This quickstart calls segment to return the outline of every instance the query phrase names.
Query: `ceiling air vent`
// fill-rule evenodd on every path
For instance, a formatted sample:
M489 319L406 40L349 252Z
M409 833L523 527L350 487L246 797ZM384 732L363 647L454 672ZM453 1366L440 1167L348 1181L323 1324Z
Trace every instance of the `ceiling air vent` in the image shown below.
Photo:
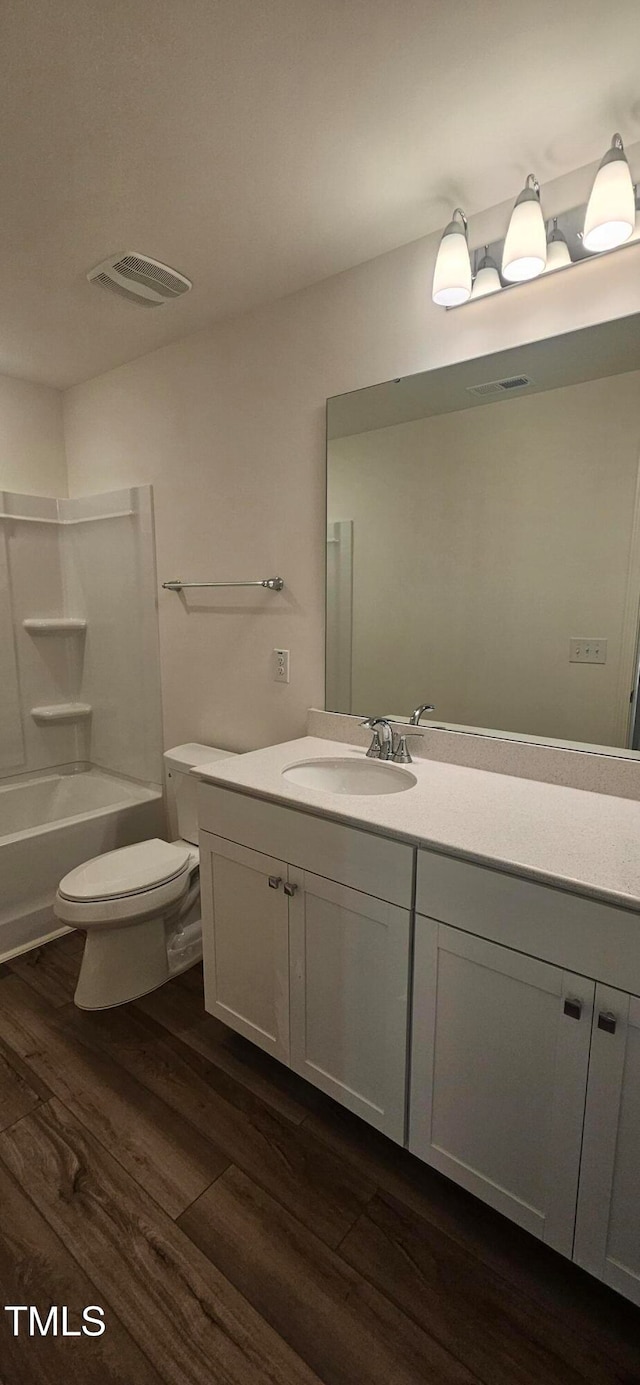
M141 306L156 306L177 298L191 289L192 285L190 280L168 266L136 252L128 252L110 258L93 268L87 275L89 282L96 283Z
M468 392L481 397L494 396L511 390L524 388L534 383L530 377L520 374L470 387L466 387Z

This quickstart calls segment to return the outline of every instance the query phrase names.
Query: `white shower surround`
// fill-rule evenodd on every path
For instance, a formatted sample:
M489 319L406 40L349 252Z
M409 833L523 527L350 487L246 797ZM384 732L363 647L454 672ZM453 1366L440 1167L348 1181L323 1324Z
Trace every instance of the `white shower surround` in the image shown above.
M158 785L161 781L161 718L153 505L151 486L134 486L77 500L53 499L0 491L0 633L3 637L0 659L3 693L0 717L0 778L86 761L110 772ZM56 718L55 707L86 709L82 717Z
M165 835L161 785L161 720L152 493L148 485L70 501L0 491L0 673L3 689L0 711L0 961L63 931L51 912L57 885L64 874L89 858L146 837Z
M75 773L50 772L0 784L0 962L68 930L57 923L52 908L59 880L71 869L96 855L147 838L164 835L164 814L161 790L91 769Z

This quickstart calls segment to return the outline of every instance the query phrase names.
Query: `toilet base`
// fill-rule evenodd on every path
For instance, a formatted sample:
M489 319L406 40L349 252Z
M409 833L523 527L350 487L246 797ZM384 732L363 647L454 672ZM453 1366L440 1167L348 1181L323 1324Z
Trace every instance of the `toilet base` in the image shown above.
M115 927L91 929L86 932L83 957L74 999L76 1006L86 1010L99 1010L121 1005L134 1000L164 984L169 978L165 920L155 918L138 923Z

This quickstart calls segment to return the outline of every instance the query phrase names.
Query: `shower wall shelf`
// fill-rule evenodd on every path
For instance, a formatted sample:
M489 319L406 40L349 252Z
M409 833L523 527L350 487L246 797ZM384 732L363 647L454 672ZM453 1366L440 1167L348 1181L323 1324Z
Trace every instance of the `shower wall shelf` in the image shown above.
M31 715L37 723L46 724L57 722L68 722L79 721L92 715L92 708L89 704L81 703L62 703L52 705L35 707L31 709Z
M86 620L81 618L60 617L58 618L29 618L22 620L23 628L32 634L81 633L86 630Z
M95 515L83 515L70 519L65 519L57 517L8 513L0 510L0 521L53 525L60 527L72 526L80 524L100 522L101 521L134 516L136 512L131 509L107 513L102 513Z

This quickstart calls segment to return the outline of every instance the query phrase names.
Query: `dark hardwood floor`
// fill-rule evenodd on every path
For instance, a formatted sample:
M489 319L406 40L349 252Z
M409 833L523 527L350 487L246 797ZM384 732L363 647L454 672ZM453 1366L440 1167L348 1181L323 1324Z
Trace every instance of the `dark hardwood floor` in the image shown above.
M4 1304L67 1305L72 1327L90 1303L103 1307L108 1328L102 1337L13 1337L10 1314L0 1320L0 1385L111 1385L254 1385L418 1385L640 1385L640 1312L378 1134L204 1013L201 972L196 969L133 1005L95 1015L79 1012L72 1001L82 942L71 935L0 968L0 1280Z

